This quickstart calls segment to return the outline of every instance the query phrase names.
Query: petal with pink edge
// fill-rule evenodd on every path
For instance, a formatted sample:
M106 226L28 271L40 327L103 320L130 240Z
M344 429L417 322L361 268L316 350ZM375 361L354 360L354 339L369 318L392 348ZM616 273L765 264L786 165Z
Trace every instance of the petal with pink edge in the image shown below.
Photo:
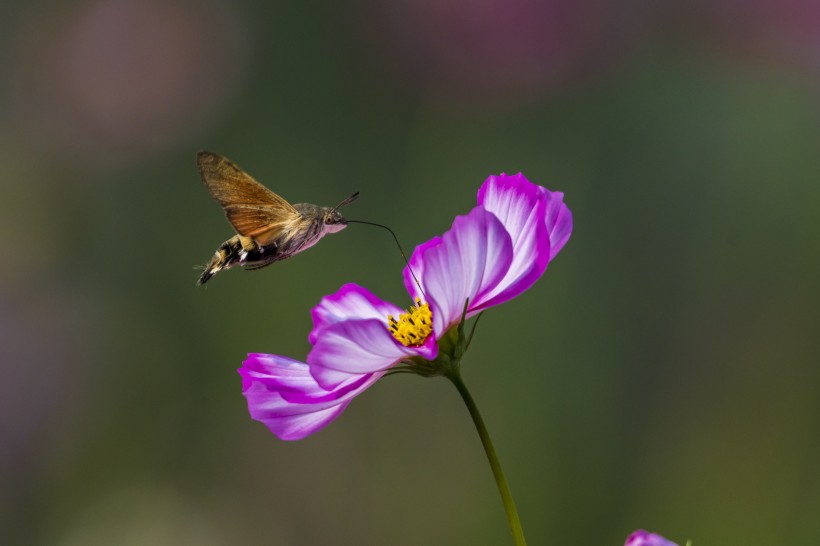
M352 283L344 285L333 294L324 297L317 306L312 309L311 313L313 320L314 326L309 336L309 343L315 344L319 330L331 324L346 320L369 319L377 319L386 322L388 315L397 315L403 312L400 308L388 302L383 301L365 288Z
M437 347L434 335L429 336L424 345L419 347L405 347L393 338L388 329L386 316L382 319L349 320L332 323L316 331L315 343L307 358L311 373L321 387L328 389L335 389L353 376L384 371L405 359L416 356L431 360L437 356Z
M428 249L440 245L442 241L441 237L435 236L430 240L417 246L409 259L408 264L403 270L404 285L414 301L418 298L427 301L424 295L421 291L416 281L421 279L424 275L424 261L422 257Z
M664 538L663 536L643 530L638 530L634 532L627 538L624 546L678 546L678 545Z
M550 239L550 261L554 258L567 242L571 234L573 225L571 212L563 200L564 193L560 192L552 192L544 188L540 188L546 197L546 204L545 223Z
M285 357L265 354L249 354L239 371L243 381L243 393L246 397L251 417L265 424L274 435L284 440L299 440L326 426L341 414L353 398L362 392L384 374L368 374L353 378L332 391L323 390L310 374L308 365Z
M519 295L528 289L544 273L550 258L550 241L545 220L547 202L545 189L530 182L519 172L515 175L501 175L488 177L478 192L478 204L493 214L499 219L510 236L513 248L513 257L509 268L503 278L480 306L481 309L500 304Z
M418 247L411 263L422 263L417 273L432 311L434 331L437 337L441 336L449 327L460 320L466 300L470 300L468 315L474 314L475 310L486 300L486 295L492 292L509 269L512 258L512 245L510 237L497 217L480 207L476 207L468 215L457 217L452 226L442 237L439 244Z

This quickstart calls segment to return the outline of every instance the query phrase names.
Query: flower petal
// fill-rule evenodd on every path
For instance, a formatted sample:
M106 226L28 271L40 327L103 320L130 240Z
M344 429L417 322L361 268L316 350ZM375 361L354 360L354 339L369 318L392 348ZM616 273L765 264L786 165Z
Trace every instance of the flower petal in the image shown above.
M480 207L476 207L468 215L456 217L452 226L442 237L438 244L421 245L416 251L411 262L419 265L417 274L424 289L426 299L430 304L433 317L433 326L437 337L441 336L451 325L460 320L465 302L469 298L468 315L486 300L485 296L493 290L509 269L512 258L512 244L509 236L498 218Z
M478 191L478 205L497 216L511 237L513 249L512 262L504 277L482 304L482 309L508 301L528 289L544 273L550 258L550 240L546 222L547 200L547 190L528 181L522 174L490 176Z
M540 187L546 197L546 204L545 221L550 240L550 262L563 247L570 237L573 227L572 216L571 212L563 201L563 192L552 192L542 187Z
M678 545L666 539L660 535L642 530L636 530L627 538L624 546L678 546Z
M307 360L314 378L324 389L335 389L345 382L358 375L384 371L402 360L418 355L429 360L435 358L437 351L434 337L430 335L424 346L418 347L405 347L395 340L388 330L386 317L378 319L359 319L340 321L330 324L316 331L314 347L308 355Z
M415 279L421 279L424 274L424 261L422 257L428 249L442 244L442 237L436 236L430 240L416 247L408 262L408 266L403 269L404 284L412 299L420 298L426 302L425 296L421 291ZM413 277L414 273L416 277Z
M379 379L384 374L366 374L351 379L332 391L323 390L310 374L308 365L282 356L265 354L249 354L242 367L238 370L243 380L243 393L246 397L252 418L264 423L274 435L284 440L298 440L326 426L342 413L351 400Z
M309 343L315 344L319 330L331 324L344 320L367 319L378 319L386 322L388 315L398 315L403 311L391 303L383 301L365 288L355 284L345 284L335 293L324 297L317 306L311 310L314 326L309 336Z

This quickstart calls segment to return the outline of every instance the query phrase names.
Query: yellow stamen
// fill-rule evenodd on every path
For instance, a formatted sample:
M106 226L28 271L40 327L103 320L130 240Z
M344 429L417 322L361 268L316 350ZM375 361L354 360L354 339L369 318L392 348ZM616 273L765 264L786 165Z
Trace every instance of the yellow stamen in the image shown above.
M393 337L405 346L409 347L422 345L427 338L432 332L432 316L428 303L422 304L420 298L415 298L416 306L409 309L407 312L400 315L398 320L391 315L388 315L388 327Z

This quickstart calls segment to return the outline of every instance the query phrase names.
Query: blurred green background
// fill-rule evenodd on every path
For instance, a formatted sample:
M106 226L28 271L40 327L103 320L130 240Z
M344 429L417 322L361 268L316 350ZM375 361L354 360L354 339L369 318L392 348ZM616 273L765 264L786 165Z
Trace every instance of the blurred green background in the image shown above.
M299 256L259 272L229 271L198 290L196 270L233 231L198 179L194 152L204 148L226 155L287 199L332 205L356 190L363 195L347 216L391 225L408 249L445 230L475 204L475 192L487 174L522 171L535 182L565 193L576 223L571 240L538 284L522 297L486 313L463 369L505 465L530 544L619 545L634 528L644 527L696 545L820 544L820 9L814 0L697 0L680 7L673 3L548 0L426 0L275 3L177 0L6 1L0 60L0 224L4 257L0 272L0 542L7 544L497 545L511 542L492 477L466 410L449 382L397 375L378 382L327 429L298 443L281 442L249 417L236 370L248 351L306 356L311 306L346 282L358 282L394 303L405 299L399 254L386 232L355 225Z

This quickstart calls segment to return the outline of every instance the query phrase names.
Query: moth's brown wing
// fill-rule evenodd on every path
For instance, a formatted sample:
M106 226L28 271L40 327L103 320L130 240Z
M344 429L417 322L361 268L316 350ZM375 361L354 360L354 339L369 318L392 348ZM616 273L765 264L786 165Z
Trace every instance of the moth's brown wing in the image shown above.
M299 216L298 211L295 215L289 214L282 214L281 210L267 206L230 205L223 207L229 221L240 235L253 238L258 244L265 245L277 240L284 234L290 231L293 225L298 222Z
M300 217L299 212L284 199L256 181L228 159L212 152L200 151L197 157L197 164L204 183L209 192L224 210L229 221L240 235L257 238L264 234L266 238L271 238L271 232L275 233L287 228Z

